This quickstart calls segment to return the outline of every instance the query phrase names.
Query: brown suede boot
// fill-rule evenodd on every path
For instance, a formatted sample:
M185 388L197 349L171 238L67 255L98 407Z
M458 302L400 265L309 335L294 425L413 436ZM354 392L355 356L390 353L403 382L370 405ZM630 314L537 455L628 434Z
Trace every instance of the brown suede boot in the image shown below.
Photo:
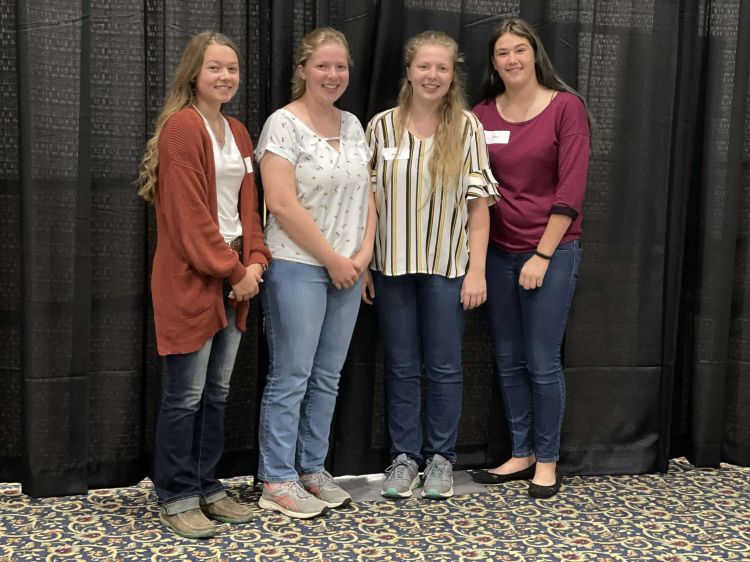
M249 521L253 516L251 509L244 505L240 504L226 496L217 501L209 504L202 503L200 507L202 511L207 517L226 523L243 523Z
M160 518L162 522L174 532L179 535L186 538L197 539L208 538L214 536L216 531L215 525L204 515L200 509L195 508L182 512L170 515L162 508L160 512Z

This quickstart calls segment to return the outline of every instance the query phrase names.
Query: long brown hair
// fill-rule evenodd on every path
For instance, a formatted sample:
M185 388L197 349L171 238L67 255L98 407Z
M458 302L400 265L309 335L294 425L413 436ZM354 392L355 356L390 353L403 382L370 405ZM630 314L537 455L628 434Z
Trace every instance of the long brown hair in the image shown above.
M434 139L433 148L429 166L433 191L439 181L445 187L456 186L461 175L463 147L463 131L466 119L465 112L467 105L464 92L461 66L463 59L459 52L457 42L446 33L435 31L426 31L409 38L404 49L404 62L406 69L410 66L419 48L425 45L437 45L447 48L451 54L454 74L453 80L438 109L438 124ZM405 126L405 122L413 101L413 87L405 74L400 90L398 100L398 108L394 116L397 143L400 144Z
M163 108L156 121L155 132L147 144L141 163L139 175L137 182L139 186L138 195L149 202L153 202L157 185L159 156L158 149L159 140L162 129L168 118L181 109L195 103L195 80L202 67L205 52L209 45L215 44L229 47L236 53L239 61L239 51L235 44L226 36L219 32L205 31L192 37L186 46L171 82L169 90Z
M304 66L307 61L312 55L316 49L325 43L332 42L338 43L346 49L349 66L352 66L352 60L349 51L348 43L344 34L337 30L330 27L321 27L313 30L306 34L302 39L297 49L295 60L295 68L293 73L291 82L292 86L292 92L291 101L297 100L303 96L306 90L306 82L298 73L299 67Z
M589 111L585 100L577 91L562 80L555 70L538 34L530 24L521 18L506 18L501 21L494 30L488 43L487 60L480 89L482 99L494 98L504 92L506 88L493 64L496 41L503 35L510 33L526 39L534 51L535 72L538 83L547 88L572 94L579 98L582 102L586 111L591 135L593 140L593 119Z

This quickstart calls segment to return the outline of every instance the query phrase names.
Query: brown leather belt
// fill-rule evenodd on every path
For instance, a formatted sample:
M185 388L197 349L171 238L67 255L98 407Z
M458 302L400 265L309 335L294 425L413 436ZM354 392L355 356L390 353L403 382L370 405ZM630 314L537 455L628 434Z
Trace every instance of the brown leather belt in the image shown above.
M235 251L239 254L241 254L242 250L242 236L239 236L233 240L228 244L230 248L231 249Z

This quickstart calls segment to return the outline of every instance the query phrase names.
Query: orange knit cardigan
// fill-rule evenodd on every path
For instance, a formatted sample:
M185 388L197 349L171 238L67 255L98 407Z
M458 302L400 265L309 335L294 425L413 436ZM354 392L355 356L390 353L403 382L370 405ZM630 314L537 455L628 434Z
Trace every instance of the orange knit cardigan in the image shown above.
M227 325L223 296L223 279L234 285L244 277L247 265L254 263L267 264L271 256L265 244L258 209L258 197L253 173L246 173L241 185L239 197L239 211L243 234L242 256L228 248L219 230L216 187L212 142L200 114L191 106L177 112L167 120L160 135L158 177L155 199L157 230L157 242L152 271L151 285L158 353L162 355L187 353L199 350L206 341ZM243 158L253 158L253 146L247 130L237 119L226 117ZM236 326L245 332L249 302L237 303Z

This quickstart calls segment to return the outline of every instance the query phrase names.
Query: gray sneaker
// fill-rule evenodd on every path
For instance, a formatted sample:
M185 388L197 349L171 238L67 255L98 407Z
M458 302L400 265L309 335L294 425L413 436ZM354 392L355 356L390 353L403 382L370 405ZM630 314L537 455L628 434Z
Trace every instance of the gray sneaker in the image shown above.
M440 455L436 453L432 458L428 460L423 476L423 484L422 497L429 499L444 499L453 496L453 474L452 463Z
M387 498L398 499L411 497L413 489L419 486L419 476L417 463L413 460L408 458L406 454L402 453L395 458L390 466L385 469L385 480L381 491L381 495Z
M297 480L278 483L264 483L262 494L258 504L261 508L279 512L293 518L306 519L320 515L326 512L329 507L324 502L307 492Z
M300 476L300 482L305 489L311 494L325 503L330 508L338 508L349 504L352 500L351 495L335 483L331 474L324 470L317 473L305 474Z

